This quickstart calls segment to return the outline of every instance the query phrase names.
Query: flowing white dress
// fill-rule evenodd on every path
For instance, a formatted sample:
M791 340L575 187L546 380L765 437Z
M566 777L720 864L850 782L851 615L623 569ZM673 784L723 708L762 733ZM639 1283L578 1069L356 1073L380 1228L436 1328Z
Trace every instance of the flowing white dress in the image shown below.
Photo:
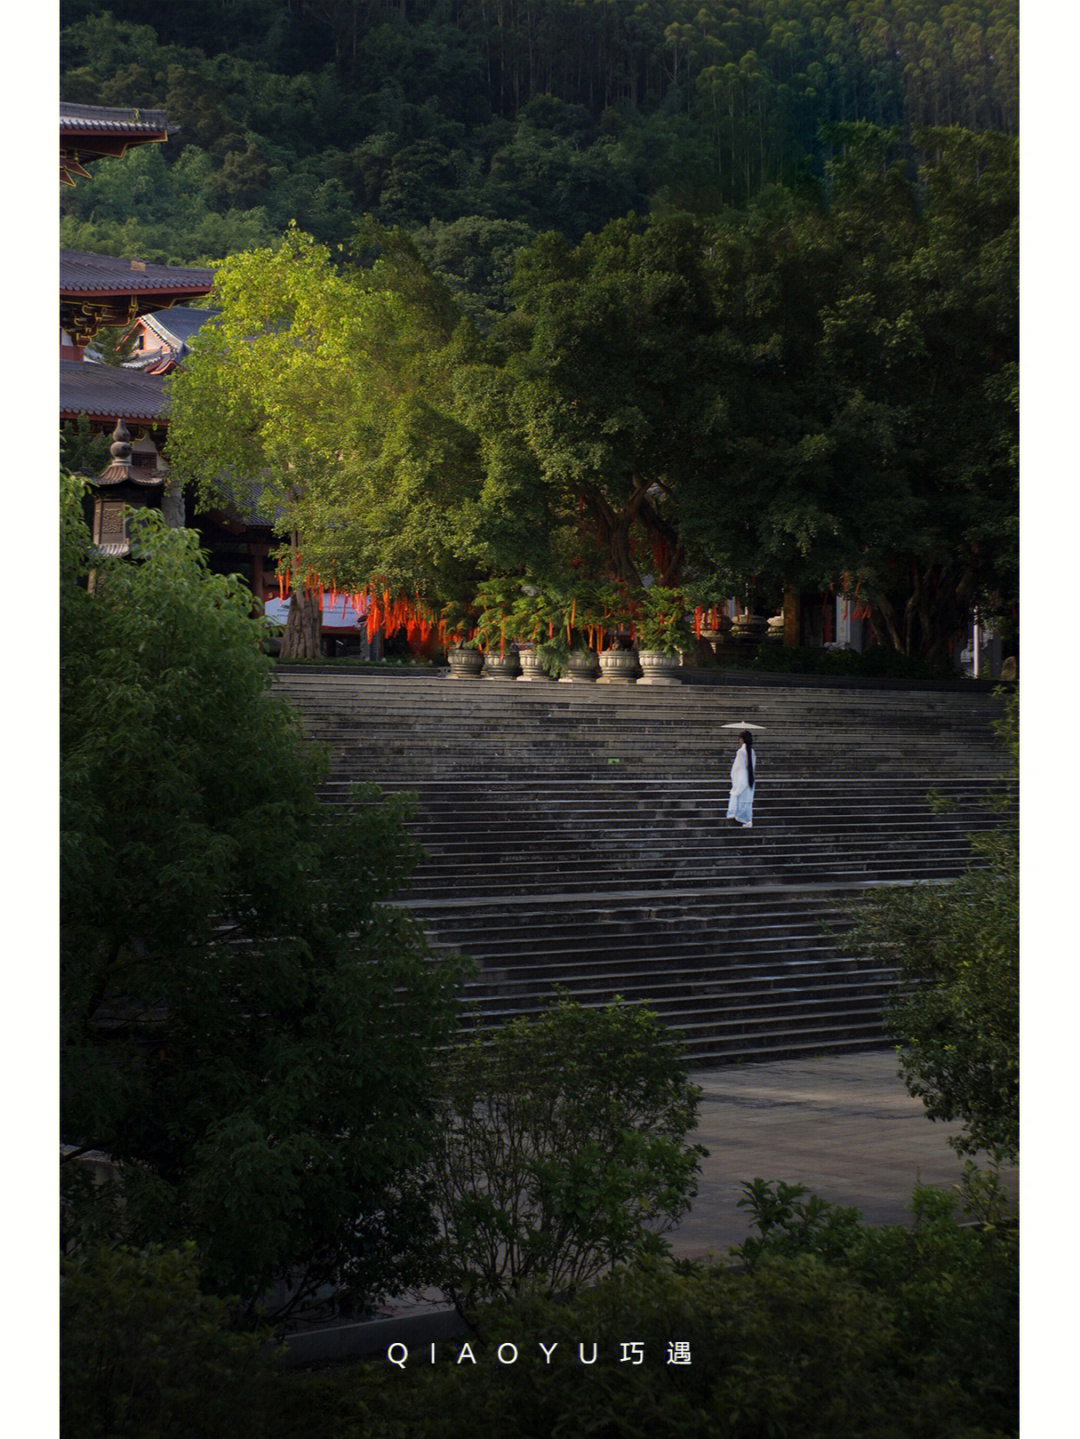
M740 743L731 771L731 789L727 811L727 818L736 820L745 827L752 827L752 809L755 786L749 783L749 770L746 747ZM755 785L757 775L758 757L756 753L754 757Z

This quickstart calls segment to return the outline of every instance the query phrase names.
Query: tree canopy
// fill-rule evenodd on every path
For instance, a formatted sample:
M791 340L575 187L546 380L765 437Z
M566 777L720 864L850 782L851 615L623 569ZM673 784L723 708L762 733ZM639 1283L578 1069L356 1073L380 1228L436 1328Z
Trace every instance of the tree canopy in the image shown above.
M818 175L835 150L826 127L859 120L900 130L910 153L918 153L917 127L954 125L1015 135L1018 126L1016 0L846 0L660 0L646 5L600 0L250 0L210 7L163 7L144 0L66 0L61 40L65 99L94 104L167 108L177 132L166 147L139 147L65 193L64 242L76 248L195 263L266 243L292 220L324 243L344 242L359 212L410 230L472 218L557 230L572 242L627 212L672 206L704 214L745 202L763 187Z
M357 1295L418 1277L428 1207L415 1178L430 1136L432 1058L455 1024L456 969L431 960L422 935L401 912L379 903L404 883L417 854L400 825L401 802L358 791L349 807L330 810L316 800L319 757L303 745L293 710L267 694L268 662L260 650L262 623L249 617L250 597L239 579L210 574L192 531L167 529L152 512L131 520L134 562L110 561L91 551L77 482L64 482L62 602L62 1057L65 1217L72 1244L196 1241L209 1283L272 1308L297 1302L327 1281ZM96 1151L114 1165L112 1182L95 1187L79 1155Z
M366 222L350 252L333 252L292 229L280 246L230 258L220 269L215 300L222 310L173 384L172 459L180 477L280 513L302 554L292 569L354 591L374 583L439 606L498 574L593 582L695 584L713 600L734 592L773 606L784 589L843 589L868 609L880 639L898 651L940 664L973 605L1007 617L1017 597L1017 147L1007 138L946 129L922 137L933 158L912 174L889 131L854 125L821 188L766 191L751 206L712 218L672 213L614 221L576 245L548 232L518 252L505 312L482 334L406 234Z
M1007 815L1000 826L971 840L977 857L960 878L943 885L873 891L859 909L854 941L900 971L901 983L889 1007L889 1025L898 1042L904 1076L910 1093L922 1099L930 1119L960 1120L963 1131L949 1142L961 1153L986 1152L1016 1161L1019 1154L1019 834L1014 815ZM1018 759L1018 706L1014 695L1000 729ZM1013 796L1004 795L1001 804L1008 810Z

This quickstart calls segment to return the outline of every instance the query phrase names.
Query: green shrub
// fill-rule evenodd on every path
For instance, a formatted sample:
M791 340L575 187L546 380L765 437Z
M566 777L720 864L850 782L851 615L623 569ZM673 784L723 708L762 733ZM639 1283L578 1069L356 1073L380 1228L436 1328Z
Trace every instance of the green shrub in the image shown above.
M917 1364L909 1363L888 1299L809 1255L791 1259L769 1254L751 1272L653 1261L610 1275L564 1304L530 1295L497 1310L489 1323L490 1342L469 1341L475 1362L458 1362L462 1341L440 1343L432 1366L427 1345L415 1350L402 1372L387 1364L365 1376L357 1388L368 1409L371 1439L468 1439L489 1431L504 1439L546 1439L599 1434L604 1439L920 1439L970 1437L973 1409L955 1382L927 1384ZM686 1345L689 1364L670 1363L675 1345ZM640 1345L641 1363L635 1363L631 1344Z
M260 1381L276 1367L276 1357L263 1336L229 1332L229 1303L201 1292L194 1245L176 1251L154 1246L140 1251L101 1248L63 1263L61 1419L64 1433L81 1438L166 1439L179 1434L199 1435L203 1439L233 1436L241 1414L258 1406Z
M959 1414L971 1409L988 1428L1006 1433L1015 1429L1018 1400L1018 1232L994 1168L982 1171L969 1161L956 1193L919 1185L912 1196L913 1225L863 1226L856 1210L832 1205L798 1186L756 1180L745 1185L740 1205L751 1210L757 1232L734 1251L753 1268L769 1258L814 1258L888 1303L899 1340L903 1373L921 1375L919 1402L934 1409L947 1401Z
M660 1236L690 1207L703 1148L684 1142L696 1122L700 1091L686 1079L677 1047L653 1013L617 1001L602 1010L562 1002L533 1021L518 1019L459 1048L447 1055L442 1134L432 1174L443 1231L440 1284L464 1311L490 1299L512 1297L530 1285L550 1294L570 1291L616 1263L664 1248Z

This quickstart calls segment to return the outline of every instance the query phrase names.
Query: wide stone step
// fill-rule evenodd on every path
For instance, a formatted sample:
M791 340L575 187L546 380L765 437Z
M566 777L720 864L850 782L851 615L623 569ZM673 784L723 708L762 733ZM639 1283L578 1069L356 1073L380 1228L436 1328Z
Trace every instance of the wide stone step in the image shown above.
M274 687L299 709L306 735L330 750L324 799L344 803L354 782L415 795L410 830L426 853L398 904L423 925L435 956L466 953L477 962L467 1023L486 1025L549 1005L557 991L589 1004L646 1001L685 1042L691 1063L706 1064L882 1046L882 1006L893 982L890 970L849 951L846 902L872 884L941 882L960 872L972 855L967 837L997 822L983 801L998 790L1005 760L990 726L1002 703L984 693L739 682L664 688L449 681L435 673L311 671L279 672ZM726 824L727 772L737 739L721 726L744 720L764 725L753 831ZM927 800L933 789L951 806L939 813Z
M787 996L801 1003L833 998L840 994L882 997L895 981L894 973L877 968L862 971L854 964L831 963L825 951L817 962L806 956L798 967L782 972L776 971L777 956L765 953L754 963L747 961L737 966L732 974L707 973L671 964L658 969L656 961L638 966L593 963L536 965L531 968L519 967L505 971L485 969L481 977L469 983L468 994L502 998L541 994L550 996L559 988L579 999L585 991L648 1001L690 996L713 1008Z

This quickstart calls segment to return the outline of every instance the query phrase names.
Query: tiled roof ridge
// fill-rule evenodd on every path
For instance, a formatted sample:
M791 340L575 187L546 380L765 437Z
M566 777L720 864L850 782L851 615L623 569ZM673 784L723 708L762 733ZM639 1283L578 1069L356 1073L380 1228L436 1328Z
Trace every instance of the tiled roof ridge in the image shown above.
M62 290L92 290L104 283L117 283L121 281L138 289L140 285L171 284L200 289L204 293L208 292L212 284L214 272L210 267L167 265L126 256L120 257L63 249L60 253Z
M85 413L92 417L121 417L138 422L167 422L169 404L164 379L141 371L83 361L60 361L60 410L62 416Z
M66 102L62 100L60 104L60 125L81 124L135 126L146 129L163 129L167 127L167 113L165 109L118 108Z

